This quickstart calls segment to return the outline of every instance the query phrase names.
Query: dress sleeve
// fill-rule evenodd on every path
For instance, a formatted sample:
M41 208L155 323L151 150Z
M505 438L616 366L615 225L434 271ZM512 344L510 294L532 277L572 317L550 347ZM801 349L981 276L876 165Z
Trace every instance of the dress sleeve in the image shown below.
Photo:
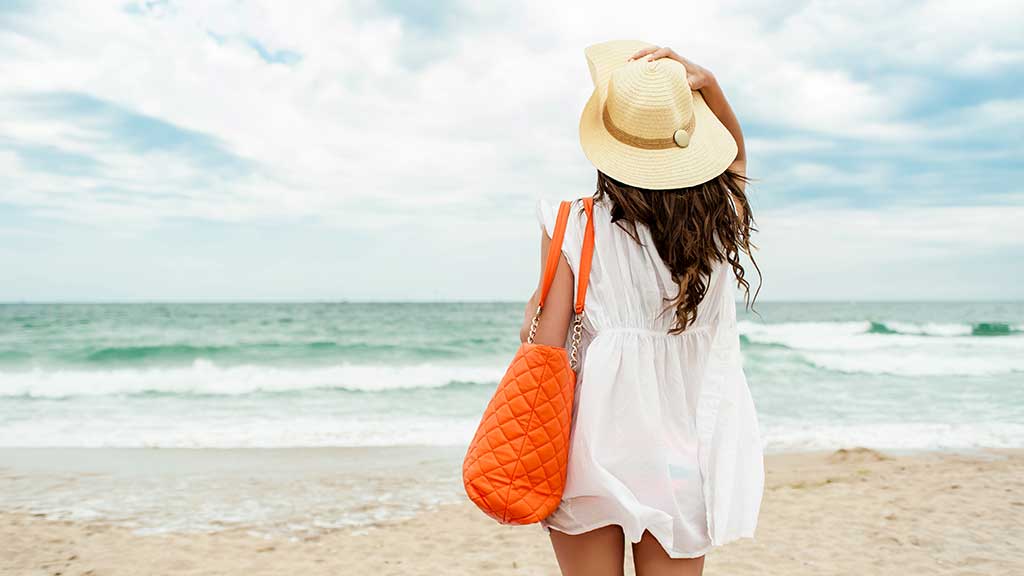
M574 274L577 274L579 256L582 248L581 241L583 220L576 216L576 204L570 214L561 248L562 253ZM541 197L536 202L536 215L541 228L550 238L553 234L557 219L559 207L559 201L551 202Z
M550 237L552 236L557 218L558 204L553 204L542 197L538 197L535 208L536 216L542 230Z

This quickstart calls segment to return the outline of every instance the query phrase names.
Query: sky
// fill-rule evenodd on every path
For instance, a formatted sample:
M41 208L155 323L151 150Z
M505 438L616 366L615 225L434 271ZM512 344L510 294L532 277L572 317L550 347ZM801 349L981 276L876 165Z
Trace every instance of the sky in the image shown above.
M715 73L746 131L763 300L983 300L1024 298L1024 39L1024 2L855 2L591 2L353 1L39 2L0 0L0 301L275 300L525 300L537 283L540 235L535 202L592 194L596 176L577 143L578 116L592 88L583 54L586 45L612 39L637 39L668 46Z

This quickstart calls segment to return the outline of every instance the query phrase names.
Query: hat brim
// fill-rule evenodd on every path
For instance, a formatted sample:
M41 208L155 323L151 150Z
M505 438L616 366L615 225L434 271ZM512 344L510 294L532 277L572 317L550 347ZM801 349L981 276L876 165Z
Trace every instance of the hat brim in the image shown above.
M654 45L646 42L635 40L613 40L589 46L583 51L587 61L593 84L595 88L606 83L614 70L627 63L628 59L642 49L657 47Z
M626 60L635 50L630 51L634 46L616 45L606 54L594 47L588 48L587 57L595 82L599 82L584 108L579 124L580 143L587 158L597 169L618 181L636 187L658 190L692 187L706 182L722 174L734 161L738 151L737 144L729 132L707 105L699 91L693 92L694 127L688 145L684 148L676 146L656 150L634 147L616 139L605 127L602 116L608 80L616 68L627 64Z

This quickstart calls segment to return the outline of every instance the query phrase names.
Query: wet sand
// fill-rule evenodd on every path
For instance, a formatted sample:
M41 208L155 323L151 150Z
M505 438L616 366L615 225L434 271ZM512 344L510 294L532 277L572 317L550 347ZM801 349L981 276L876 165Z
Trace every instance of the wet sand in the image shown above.
M457 475L449 466L456 453L437 454L411 449L394 453L400 464L375 468L372 448L360 459L344 449L236 451L148 451L125 470L124 451L78 449L72 450L0 451L0 575L253 574L397 574L558 574L546 535L536 526L502 528L465 502L445 503ZM1024 574L1024 451L891 454L855 448L833 453L769 455L767 486L756 539L731 543L709 554L706 575L930 574ZM295 518L322 517L326 498L356 486L335 474L376 478L396 494L412 494L441 469L441 498L425 511L362 518L358 526L328 522L287 531ZM283 514L279 505L265 506L266 516L240 514L213 527L197 522L158 528L183 513L186 518L217 511L234 486L239 506L255 497L257 503L294 502ZM164 510L159 523L147 523L135 513L112 514L119 506L94 506L91 518L80 500L96 499L106 485L108 498L125 510ZM139 506L137 500L145 489L163 490L156 499ZM376 503L362 503L371 512Z

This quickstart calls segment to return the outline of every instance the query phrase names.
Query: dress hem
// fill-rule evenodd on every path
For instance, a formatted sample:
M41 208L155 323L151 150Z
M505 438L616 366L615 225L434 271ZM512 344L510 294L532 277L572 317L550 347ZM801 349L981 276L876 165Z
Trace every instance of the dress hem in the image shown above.
M704 556L714 548L745 538L754 539L753 531L739 533L718 542L714 542L696 552L680 552L668 549L655 534L645 527L640 533L640 538L634 540L626 534L626 539L635 544L639 542L645 532L650 532L669 557L673 559L692 559ZM548 533L553 530L569 535L578 535L609 526L619 526L625 535L627 529L617 522L602 522L572 530L558 528L540 523L541 528Z

